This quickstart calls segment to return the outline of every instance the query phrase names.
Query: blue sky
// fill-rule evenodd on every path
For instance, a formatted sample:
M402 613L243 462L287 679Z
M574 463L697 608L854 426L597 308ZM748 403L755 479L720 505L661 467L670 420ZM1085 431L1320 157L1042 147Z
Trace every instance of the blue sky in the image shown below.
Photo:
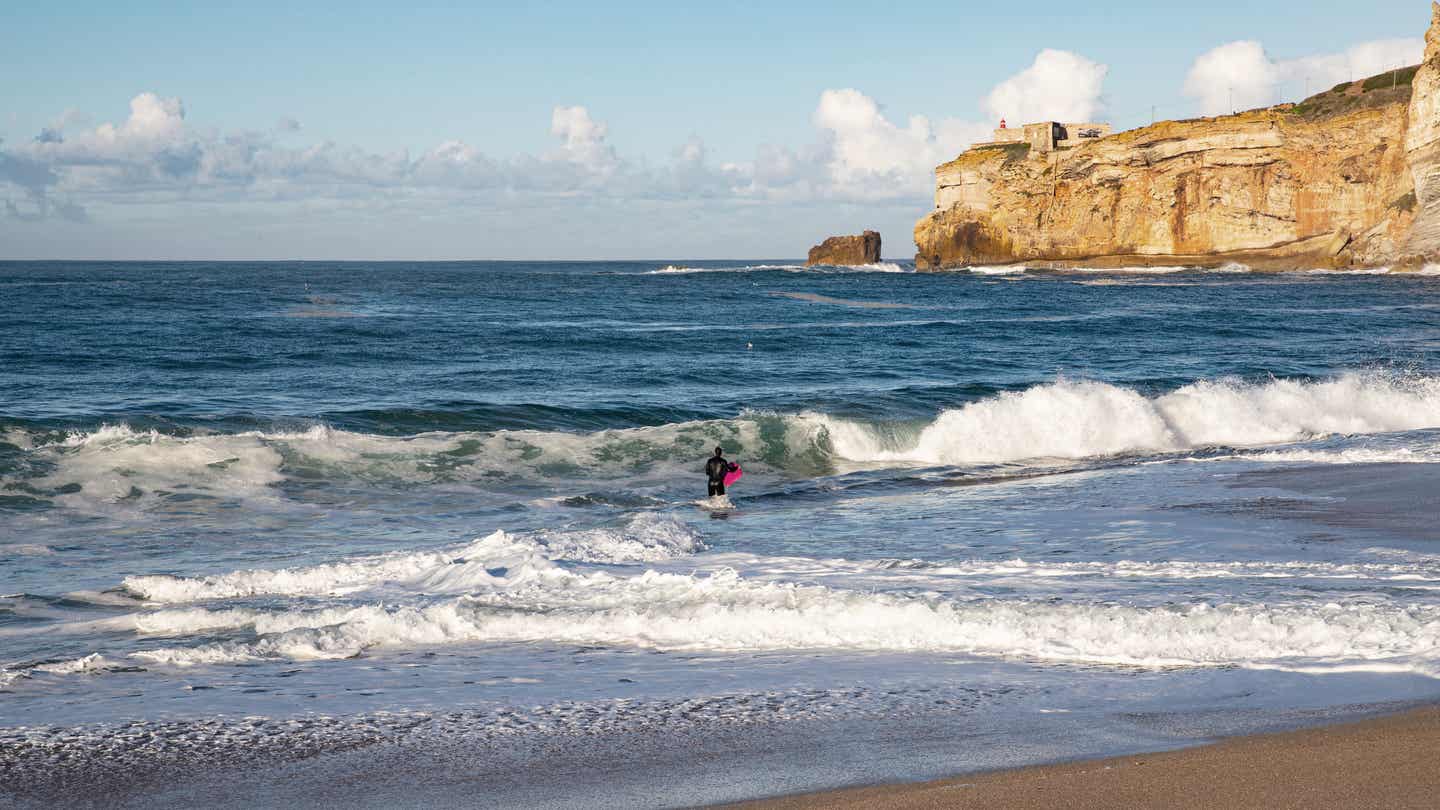
M5 12L0 45L0 257L199 258L796 257L826 233L880 227L889 257L910 254L909 225L927 209L927 166L974 139L1012 98L1024 98L1013 118L1083 111L1125 127L1148 123L1152 104L1163 118L1215 112L1218 85L1257 104L1296 98L1351 70L1414 59L1430 15L1424 2L1269 4L1222 2L1182 8L1150 3L1067 4L941 3L549 3L453 5L251 3L223 10L165 3L22 4ZM1039 63L1044 48L1075 57Z

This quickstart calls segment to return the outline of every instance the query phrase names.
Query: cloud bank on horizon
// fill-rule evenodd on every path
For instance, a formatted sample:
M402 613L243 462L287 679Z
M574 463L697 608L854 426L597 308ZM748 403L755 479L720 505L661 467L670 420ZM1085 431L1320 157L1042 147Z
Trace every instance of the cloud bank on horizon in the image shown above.
M585 106L555 106L550 123L551 147L508 157L489 156L460 140L447 140L421 153L381 153L334 142L292 145L303 131L301 122L288 118L267 129L224 132L191 124L182 100L147 91L132 97L126 121L90 126L85 116L70 110L28 142L0 144L0 227L51 222L88 223L155 206L249 204L300 205L320 217L326 204L352 211L382 200L392 217L398 200L410 214L471 204L520 207L579 200L597 204L659 206L700 201L717 208L771 204L884 206L916 212L928 205L933 167L987 136L997 119L1095 121L1106 113L1104 86L1109 67L1077 53L1046 48L1024 69L995 85L977 104L984 119L910 117L902 123L891 120L877 100L854 88L824 90L813 112L814 141L796 146L760 143L749 161L714 163L698 135L675 148L667 161L657 164L624 155L609 139L608 127ZM1286 61L1272 60L1259 42L1237 40L1197 57L1182 87L1207 115L1272 104L1282 83L1311 76L1315 90L1420 60L1424 43L1417 38L1362 43L1342 52Z

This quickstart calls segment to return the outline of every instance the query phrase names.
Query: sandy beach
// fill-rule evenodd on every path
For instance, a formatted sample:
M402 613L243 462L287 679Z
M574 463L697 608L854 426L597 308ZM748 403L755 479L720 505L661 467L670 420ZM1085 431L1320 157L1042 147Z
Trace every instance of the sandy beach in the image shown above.
M1440 740L1440 708L1432 706L1389 717L1291 732L1233 738L1205 746L1167 752L1016 769L913 784L874 786L741 803L730 807L751 810L807 810L811 808L866 808L902 810L925 808L1313 808L1433 808L1440 805L1440 770L1435 759Z

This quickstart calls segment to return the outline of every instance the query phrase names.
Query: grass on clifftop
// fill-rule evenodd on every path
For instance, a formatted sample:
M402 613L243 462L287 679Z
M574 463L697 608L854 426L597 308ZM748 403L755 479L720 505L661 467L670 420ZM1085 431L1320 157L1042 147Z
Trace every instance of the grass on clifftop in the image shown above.
M1407 101L1411 93L1411 85L1420 66L1416 65L1379 74L1359 81L1342 83L1329 90L1312 96L1289 109L1291 114L1307 119L1324 118L1395 103Z

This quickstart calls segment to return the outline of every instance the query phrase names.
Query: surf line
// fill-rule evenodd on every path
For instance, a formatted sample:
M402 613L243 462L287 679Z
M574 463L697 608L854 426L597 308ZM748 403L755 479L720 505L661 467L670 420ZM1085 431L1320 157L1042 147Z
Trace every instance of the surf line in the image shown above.
M928 308L919 305L907 304L895 302L867 301L836 298L816 293L778 291L769 293L771 296L787 298L806 302L866 309L923 309Z

